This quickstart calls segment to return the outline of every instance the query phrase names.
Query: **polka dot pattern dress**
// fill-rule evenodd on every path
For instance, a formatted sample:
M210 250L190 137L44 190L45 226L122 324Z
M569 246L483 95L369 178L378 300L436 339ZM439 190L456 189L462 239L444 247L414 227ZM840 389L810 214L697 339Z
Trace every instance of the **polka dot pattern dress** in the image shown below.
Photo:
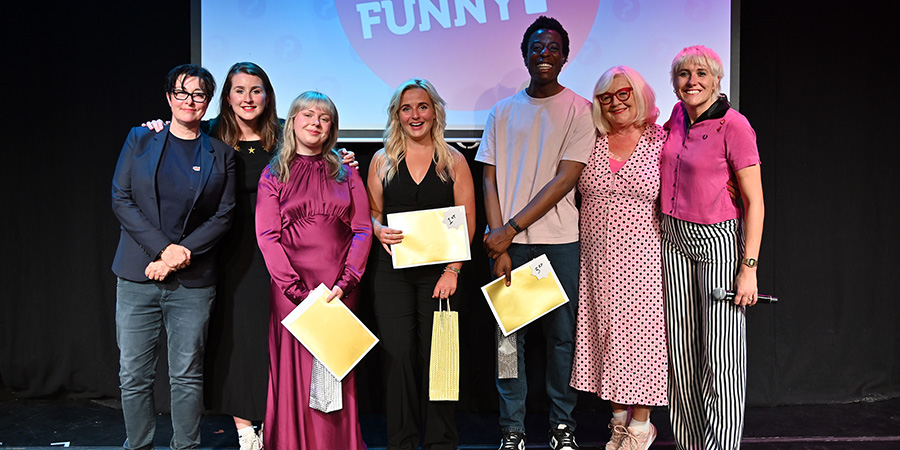
M582 198L580 215L581 264L575 359L571 381L573 388L598 394L601 398L621 404L655 406L666 405L667 365L660 245L659 200L659 156L667 134L659 125L651 125L646 128L631 157L617 173L610 171L608 141L606 136L600 136L578 183Z

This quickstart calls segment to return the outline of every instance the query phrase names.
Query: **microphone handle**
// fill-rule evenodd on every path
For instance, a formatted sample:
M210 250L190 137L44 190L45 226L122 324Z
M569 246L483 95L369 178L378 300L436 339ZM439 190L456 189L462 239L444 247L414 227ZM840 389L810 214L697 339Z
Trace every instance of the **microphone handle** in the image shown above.
M774 296L770 295L762 294L757 294L757 303L778 303L778 298ZM725 294L724 300L733 301L735 297L734 291L727 291L726 296Z

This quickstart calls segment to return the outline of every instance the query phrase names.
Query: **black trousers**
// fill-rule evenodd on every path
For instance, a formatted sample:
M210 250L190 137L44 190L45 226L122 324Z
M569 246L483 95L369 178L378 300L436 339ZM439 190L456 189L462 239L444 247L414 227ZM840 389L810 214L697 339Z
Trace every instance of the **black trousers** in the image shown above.
M431 296L444 266L436 265L394 270L386 253L378 258L373 284L374 294L374 307L380 340L384 350L383 375L386 386L386 414L388 449L416 449L422 436L422 448L435 450L456 449L458 445L458 436L454 415L456 401L428 401L428 384L433 314L438 308L438 301ZM451 308L455 300L454 295L451 299Z

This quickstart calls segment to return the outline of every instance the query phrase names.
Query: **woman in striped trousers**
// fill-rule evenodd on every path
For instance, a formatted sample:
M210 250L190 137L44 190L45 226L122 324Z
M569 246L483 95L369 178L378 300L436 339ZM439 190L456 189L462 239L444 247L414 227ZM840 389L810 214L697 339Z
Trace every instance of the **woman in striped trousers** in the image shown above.
M745 117L731 108L725 96L718 93L723 71L721 61L716 53L702 46L687 47L673 59L671 71L673 85L680 100L666 125L669 135L661 154L661 174L662 250L667 331L670 364L669 397L670 419L678 449L736 449L740 447L746 386L746 348L745 307L755 304L757 293L756 267L762 233L764 212L760 165L755 133ZM734 290L734 302L714 300L711 293L715 288ZM736 178L741 200L735 200L729 195L727 184Z

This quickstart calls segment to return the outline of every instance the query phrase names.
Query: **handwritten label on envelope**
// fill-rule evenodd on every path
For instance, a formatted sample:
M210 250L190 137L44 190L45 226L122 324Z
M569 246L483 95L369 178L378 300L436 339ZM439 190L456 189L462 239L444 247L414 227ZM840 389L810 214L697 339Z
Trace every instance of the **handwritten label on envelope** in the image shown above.
M465 210L463 206L450 207L401 213L387 214L388 227L403 230L403 241L399 244L391 245L393 268L402 268L469 260L471 257Z
M557 278L549 261L544 254L513 270L511 274L511 284L508 288L505 284L505 278L501 277L482 287L482 291L497 322L504 334L508 335L543 316L569 301L567 296Z

